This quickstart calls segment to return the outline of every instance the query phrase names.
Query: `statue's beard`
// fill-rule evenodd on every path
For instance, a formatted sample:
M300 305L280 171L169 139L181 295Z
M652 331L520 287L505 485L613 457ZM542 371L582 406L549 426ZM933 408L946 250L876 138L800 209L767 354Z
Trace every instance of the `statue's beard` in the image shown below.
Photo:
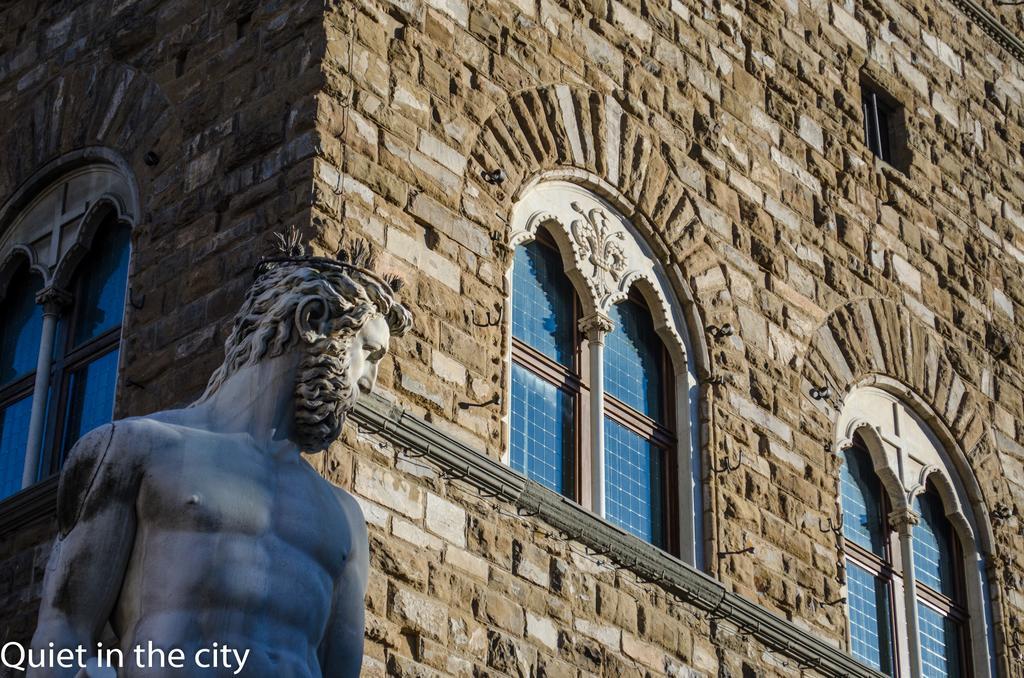
M296 377L295 394L294 441L304 450L312 452L325 450L339 436L348 413L354 406L358 396L358 386L350 380L348 372L351 336L325 337L310 345L305 356L300 363Z

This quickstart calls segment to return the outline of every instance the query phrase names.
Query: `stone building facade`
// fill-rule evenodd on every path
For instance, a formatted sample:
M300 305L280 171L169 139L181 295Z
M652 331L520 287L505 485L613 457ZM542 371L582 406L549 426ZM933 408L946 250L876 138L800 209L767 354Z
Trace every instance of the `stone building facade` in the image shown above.
M847 546L839 526L842 452L856 434L871 449L895 515L913 523L907 483L884 462L908 458L924 482L933 471L966 553L982 565L964 576L971 591L964 665L972 675L1021 676L1024 604L1024 356L1019 343L1024 309L1024 47L1020 12L964 0L881 0L748 2L683 0L391 0L191 3L154 0L39 4L24 0L0 8L0 158L0 285L18 259L11 228L37 194L69 172L99 165L116 168L136 198L114 413L123 417L186 403L201 392L270 233L295 224L318 252L333 252L344 237L364 236L409 283L403 296L416 316L412 335L396 341L378 376L384 399L367 400L340 442L310 463L361 499L370 529L372 570L367 598L365 675L878 675L851 655ZM518 206L540 187L559 182L577 187L629 225L654 267L692 379L687 427L696 509L677 499L676 521L690 526L671 556L510 470L510 278ZM53 531L54 482L46 479L0 502L0 641L29 639ZM865 92L883 92L891 126L889 163L876 157L865 137ZM922 675L909 642L897 640L900 675ZM907 421L918 423L933 451L909 450ZM562 256L583 270L589 253L578 249Z

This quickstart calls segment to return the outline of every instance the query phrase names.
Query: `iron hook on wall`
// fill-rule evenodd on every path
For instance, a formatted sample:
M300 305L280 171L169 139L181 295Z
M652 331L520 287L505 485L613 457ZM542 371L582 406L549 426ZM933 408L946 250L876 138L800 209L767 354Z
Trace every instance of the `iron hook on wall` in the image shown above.
M491 398L486 401L477 403L462 401L457 402L460 409L467 409L481 407L486 407L492 405L496 405L500 403L500 397L496 392Z
M743 464L743 456L741 452L734 463L728 459L722 459L718 466L713 469L715 473L727 473L738 469Z
M746 554L755 554L755 546L748 546L742 549L729 551L719 551L717 555L721 559L727 556Z
M503 316L504 306L495 304L496 314L492 316L492 311L488 310L486 313L485 320L483 321L478 320L475 312L472 320L472 324L478 327L494 327L500 324Z
M834 534L838 536L842 533L844 522L845 514L841 513L839 515L838 521L834 521L831 516L827 518L827 524L819 517L819 529L823 534L830 531Z

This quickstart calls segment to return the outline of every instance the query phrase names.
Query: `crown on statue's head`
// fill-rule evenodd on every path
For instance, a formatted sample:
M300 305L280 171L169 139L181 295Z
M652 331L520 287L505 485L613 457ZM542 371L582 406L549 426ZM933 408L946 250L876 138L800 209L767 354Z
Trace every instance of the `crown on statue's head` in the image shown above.
M257 265L255 271L256 278L281 266L306 266L320 270L335 270L340 272L357 273L375 280L393 293L400 291L404 285L404 279L394 274L380 274L375 271L376 258L367 242L361 239L351 239L347 245L343 244L333 257L316 256L308 254L299 229L293 225L286 233L273 233L275 243L279 254L263 257Z

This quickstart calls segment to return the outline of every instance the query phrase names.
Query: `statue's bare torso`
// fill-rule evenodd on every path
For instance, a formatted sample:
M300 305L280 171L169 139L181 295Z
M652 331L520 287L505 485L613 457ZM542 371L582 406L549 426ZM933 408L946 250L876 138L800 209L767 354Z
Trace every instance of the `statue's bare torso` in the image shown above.
M243 651L250 650L244 674L255 676L320 676L317 647L330 612L330 592L352 549L353 500L329 485L299 456L280 461L255 448L246 434L220 435L166 423L137 421L127 425L144 429L154 444L147 457L136 501L137 531L114 621L126 649L152 638L160 638L163 645L183 648L187 657L212 640ZM249 618L238 611L253 610ZM228 610L234 620L223 619Z
M123 515L135 515L130 532L115 525L100 525L117 533L126 548L122 582L110 620L126 659L119 677L162 676L216 678L220 676L320 678L323 640L332 616L332 602L346 597L344 572L352 559L366 560L366 530L358 504L350 495L326 482L295 450L278 456L258 448L248 434L216 434L190 424L202 411L188 409L160 413L154 418L129 419L93 433L73 463L83 465L82 479L96 474L89 487L71 482L62 491L64 519L95 521L104 517L90 514L90 495L102 491L106 505L120 503ZM132 648L158 638L157 648L183 650L185 668L137 667ZM215 643L247 654L241 673L235 656L231 667L203 668L193 662L196 651ZM362 606L363 587L353 584L351 610ZM107 476L116 486L101 486ZM66 517L77 503L74 518Z

